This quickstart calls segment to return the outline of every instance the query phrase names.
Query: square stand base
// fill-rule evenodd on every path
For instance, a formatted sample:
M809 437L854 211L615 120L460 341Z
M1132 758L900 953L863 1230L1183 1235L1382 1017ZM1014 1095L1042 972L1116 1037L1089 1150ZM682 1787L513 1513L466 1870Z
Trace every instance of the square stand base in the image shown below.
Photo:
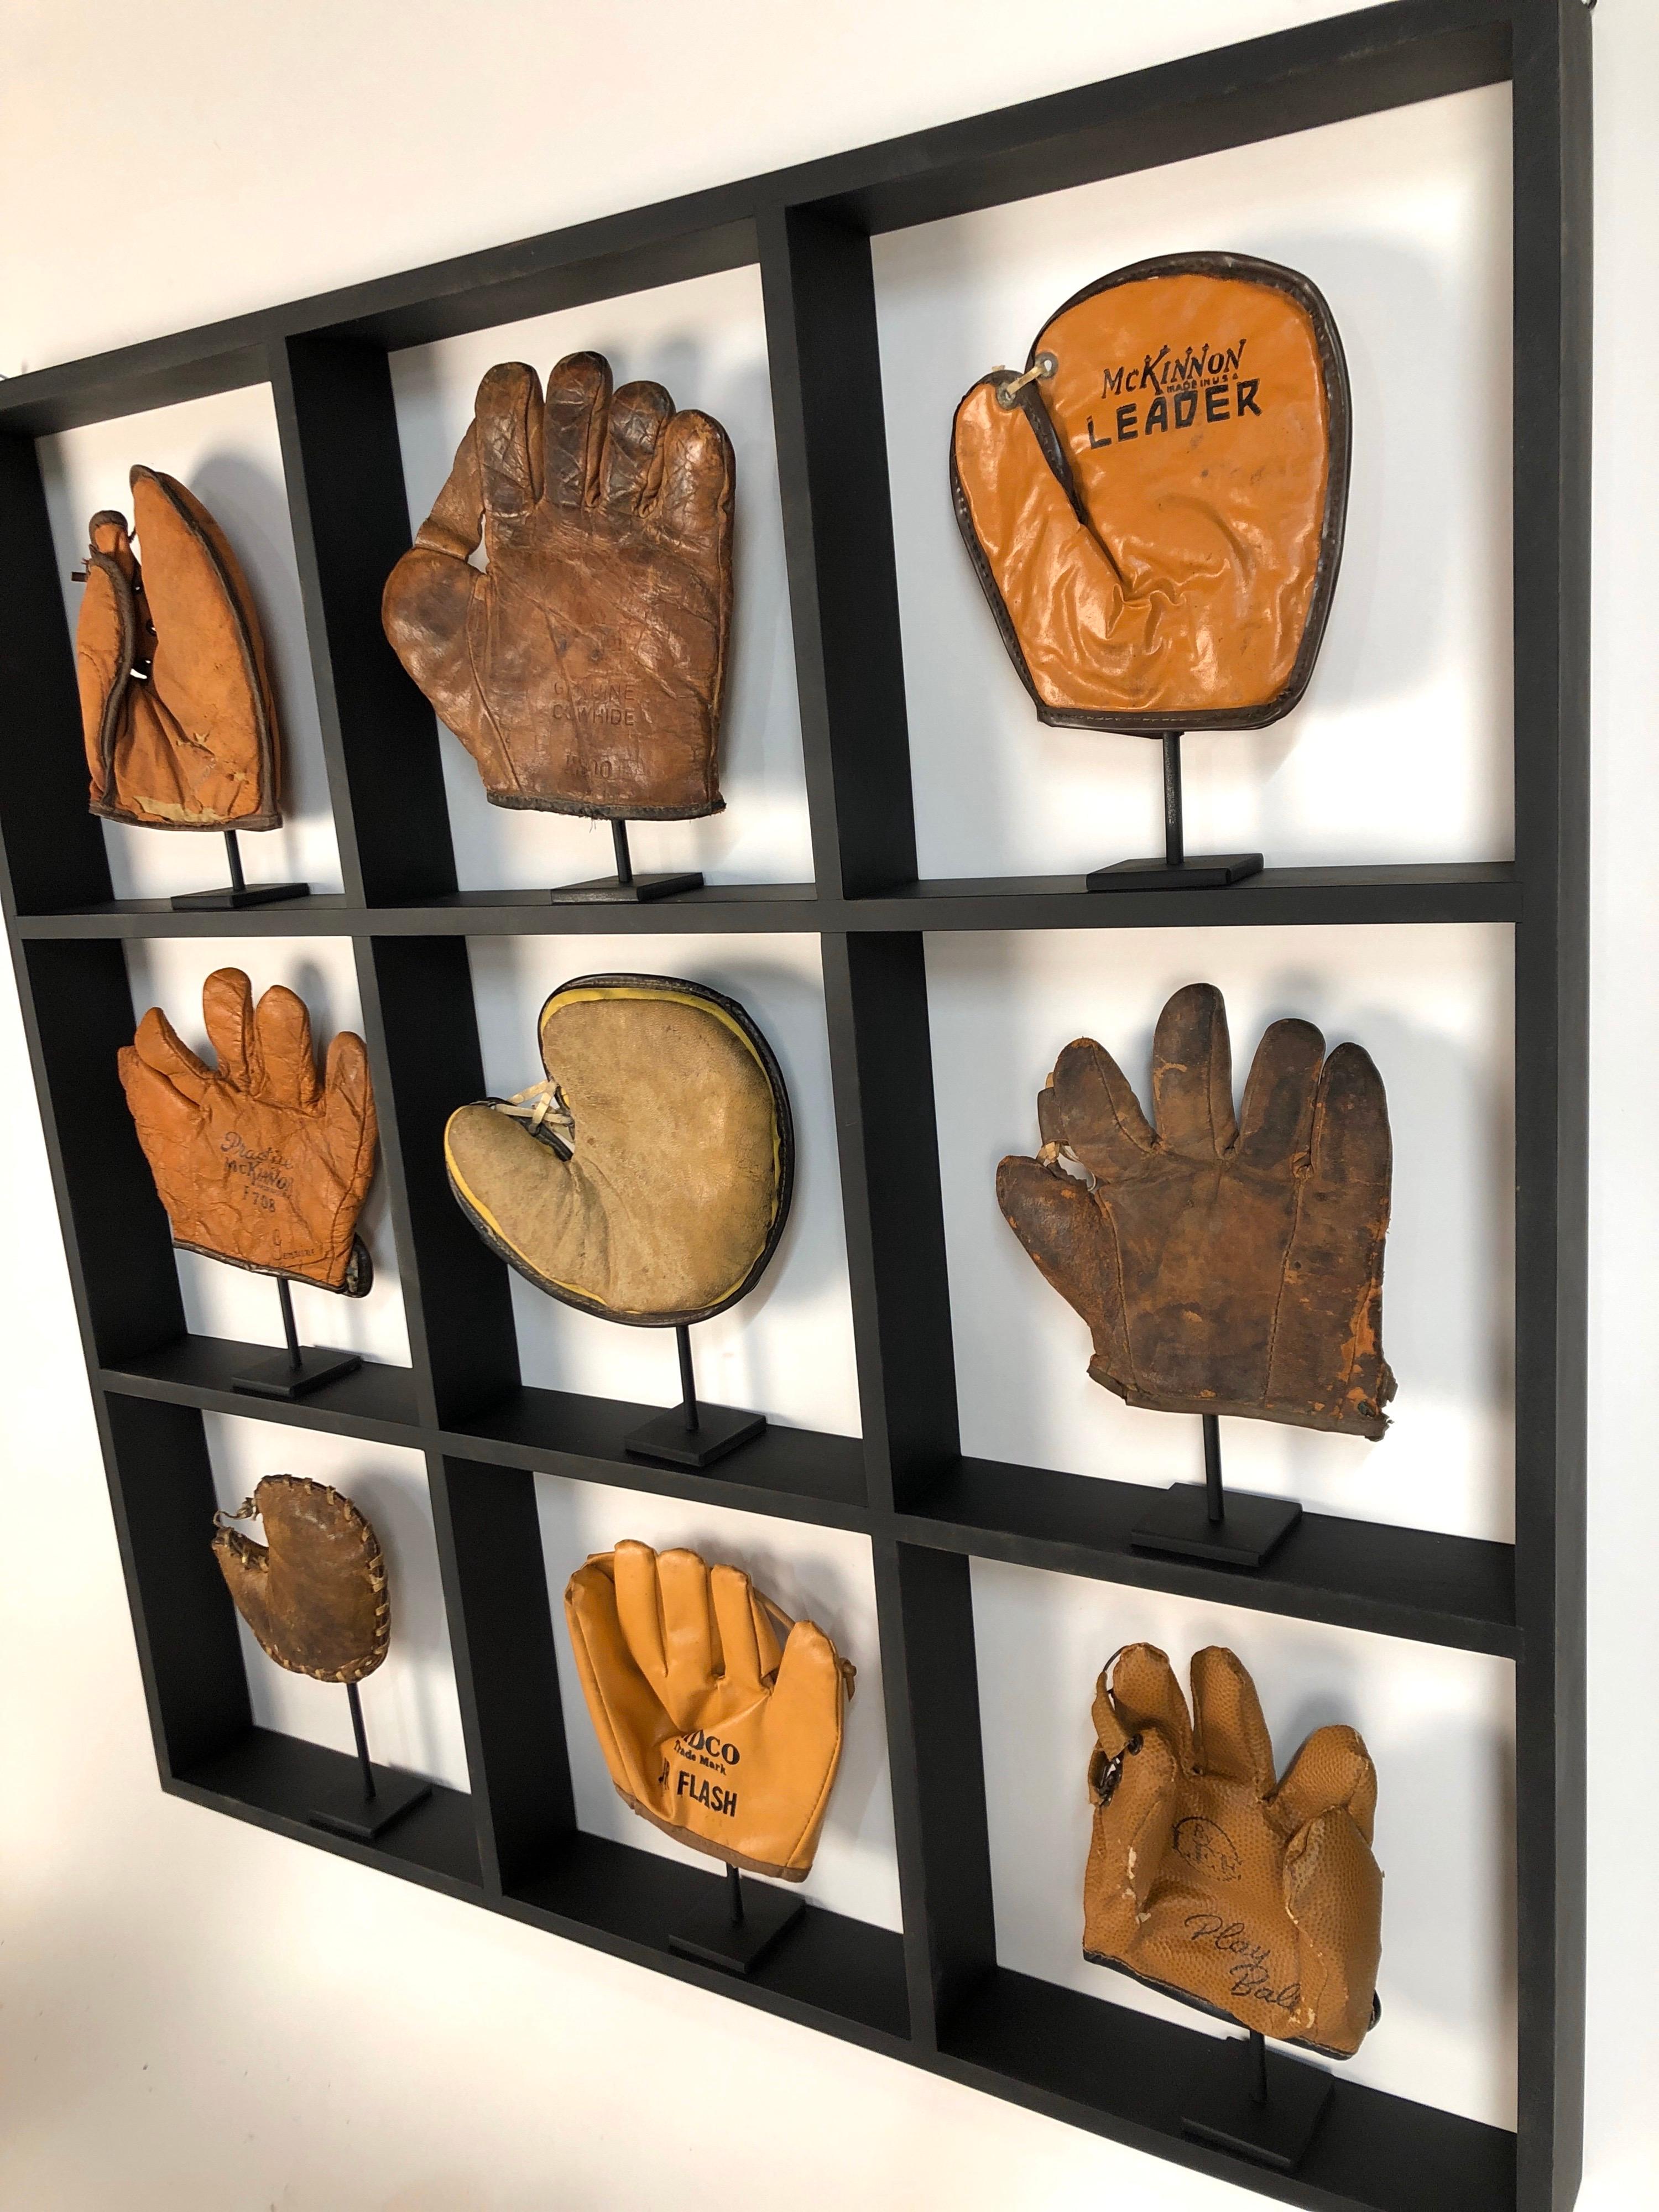
M301 1351L297 1367L286 1352L274 1354L270 1359L259 1361L233 1379L231 1386L235 1392L293 1402L327 1383L357 1370L363 1364L360 1355L307 1346Z
M712 1892L706 1905L687 1917L668 1942L672 1952L744 1978L804 1913L804 1903L769 1884L746 1881L742 1887L744 1917L740 1922L732 1921L726 1887Z
M1326 2073L1268 2051L1266 2057L1267 2102L1253 2101L1254 2072L1248 2040L1229 2039L1219 2044L1191 2080L1182 2099L1182 2133L1281 2172L1294 2172L1304 2157L1329 2100L1332 2084Z
M646 903L702 887L705 880L701 872L637 874L625 885L614 878L593 879L550 890L546 896L552 903Z
M378 1765L373 1768L376 1794L372 1797L364 1796L360 1773L354 1764L336 1792L330 1792L325 1802L313 1807L307 1816L309 1824L358 1841L373 1841L430 1796L433 1785L422 1777Z
M1261 854L1194 856L1178 864L1156 860L1132 860L1099 868L1085 877L1085 887L1089 891L1170 890L1218 887L1231 884L1261 871L1265 862Z
M675 1465L702 1470L750 1443L767 1429L766 1416L725 1407L699 1404L697 1428L687 1429L681 1408L676 1407L643 1424L623 1438L624 1450L632 1455L665 1461Z
M255 884L221 888L173 896L168 903L173 911L216 911L235 910L308 896L311 888L306 882L276 884Z
M1224 1519L1218 1523L1208 1520L1206 1490L1202 1485L1174 1485L1130 1531L1130 1546L1134 1550L1198 1559L1245 1567L1259 1567L1301 1519L1303 1509L1298 1502L1229 1491L1225 1493Z

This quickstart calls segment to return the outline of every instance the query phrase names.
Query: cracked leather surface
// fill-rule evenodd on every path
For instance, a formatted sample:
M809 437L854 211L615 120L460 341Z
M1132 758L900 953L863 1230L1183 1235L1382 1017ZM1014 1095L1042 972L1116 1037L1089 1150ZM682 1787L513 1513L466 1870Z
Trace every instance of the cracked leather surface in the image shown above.
M1281 1781L1276 1781L1273 1747L1251 1677L1233 1652L1211 1646L1192 1658L1192 1718L1167 1656L1149 1644L1121 1650L1099 1677L1093 1709L1097 1742L1088 1767L1094 1824L1085 1880L1085 1953L1266 2035L1351 2057L1370 2027L1381 1942L1382 1877L1371 1851L1377 1778L1362 1739L1347 1726L1323 1726L1308 1738Z
M520 362L500 365L485 374L447 483L384 589L383 625L404 668L473 757L493 804L617 819L686 818L720 811L716 746L731 611L734 455L721 425L697 410L678 410L662 386L632 382L613 394L608 362L585 352L563 358L550 374L545 400L535 370ZM468 559L483 543L483 569Z
M92 517L85 587L76 630L77 674L94 814L143 826L176 830L265 830L279 825L277 732L263 636L246 579L218 524L185 486L159 472L137 465L131 471L134 527L143 557L141 569L125 516L108 509Z
M176 1243L244 1266L339 1291L349 1289L356 1221L373 1176L377 1125L365 1046L353 1032L340 1032L330 1044L324 1078L319 1081L307 1009L293 991L274 985L254 1006L248 977L230 968L211 973L203 988L204 1022L219 1064L211 1070L180 1041L162 1011L151 1007L140 1021L134 1044L119 1053L119 1076Z
M1321 1032L1303 1020L1278 1021L1263 1034L1236 1120L1225 1006L1214 986L1194 983L1175 994L1158 1017L1153 1049L1152 1123L1113 1058L1089 1038L1066 1047L1038 1099L1041 1154L1004 1158L996 1175L1003 1215L1045 1278L1089 1324L1094 1342L1090 1376L1133 1405L1156 1410L1245 1416L1380 1439L1395 1382L1381 1351L1381 1289L1391 1187L1391 1143L1385 1092L1370 1056L1351 1042L1326 1055Z
M281 1667L329 1683L358 1682L380 1666L389 1647L390 1607L384 1559L374 1530L352 1502L324 1484L283 1473L261 1480L249 1504L263 1521L267 1541L262 1545L229 1527L216 1528L211 1546L237 1609L267 1655Z
M588 1711L614 1786L631 1809L684 1843L740 1868L795 1881L810 1872L837 1770L854 1671L823 1630L809 1620L790 1622L734 1565L707 1564L692 1550L655 1551L626 1540L611 1553L592 1556L571 1577L564 1596L567 1624Z

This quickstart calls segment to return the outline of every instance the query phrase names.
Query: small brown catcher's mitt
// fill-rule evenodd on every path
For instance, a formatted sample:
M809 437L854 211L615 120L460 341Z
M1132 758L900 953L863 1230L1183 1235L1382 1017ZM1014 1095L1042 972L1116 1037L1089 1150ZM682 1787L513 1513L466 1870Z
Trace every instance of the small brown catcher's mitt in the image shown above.
M738 1570L680 1548L659 1554L641 1542L623 1541L611 1553L592 1556L568 1581L565 1616L588 1710L615 1788L634 1812L688 1845L750 1871L799 1881L811 1869L841 1756L844 1708L854 1690L854 1670L813 1622L792 1622Z
M1095 1346L1089 1375L1132 1405L1158 1410L1252 1417L1380 1439L1395 1386L1380 1344L1381 1285L1391 1182L1391 1139L1382 1082L1364 1048L1346 1042L1325 1057L1322 1035L1306 1021L1279 1020L1263 1035L1246 1086L1241 1121L1235 1119L1226 1010L1216 988L1195 983L1175 994L1160 1015L1154 1036L1152 1125L1113 1058L1091 1039L1067 1045L1039 1097L1040 1155L1005 1158L996 1175L1003 1215L1043 1275L1090 1325Z
M134 526L144 556L141 573L124 515L108 509L94 515L76 640L77 670L94 815L143 826L177 830L264 830L279 826L277 730L262 633L246 580L221 529L200 501L173 477L137 465L131 471Z
M478 1101L452 1114L444 1137L451 1189L474 1226L498 1254L550 1296L615 1321L650 1327L697 1322L726 1309L753 1286L772 1255L787 1215L793 1184L793 1132L782 1073L759 1030L738 1004L698 984L660 976L613 975L575 978L547 1000L538 1022L545 1080L506 1101Z
M212 1071L182 1043L161 1009L149 1008L119 1059L121 1081L177 1245L263 1273L287 1276L351 1296L366 1294L373 1277L368 1249L354 1231L373 1174L377 1125L365 1046L353 1032L338 1033L330 1046L324 1079L319 1083L307 1010L295 994L279 985L267 990L254 1010L249 978L239 969L221 969L209 975L203 990L204 1022L220 1064Z
M382 603L385 629L404 668L474 757L492 804L606 818L672 819L706 816L721 810L715 756L732 599L732 447L720 424L696 410L678 411L662 386L636 381L613 394L605 358L584 352L561 360L550 378L545 403L535 370L518 362L492 368L478 388L474 419L433 510L387 581ZM469 564L482 538L487 566Z
M390 1610L384 1559L373 1528L349 1499L321 1483L283 1474L266 1477L235 1514L216 1514L212 1547L237 1609L267 1655L282 1668L325 1681L342 1684L359 1682L380 1666L389 1646ZM227 1524L257 1515L263 1520L267 1542L262 1546Z
M1267 2036L1301 2044L1337 2058L1352 2056L1371 2024L1381 1940L1382 1876L1370 1850L1377 1778L1362 1739L1346 1726L1324 1726L1307 1739L1282 1782L1276 1782L1272 1745L1251 1677L1231 1651L1211 1646L1192 1659L1193 1720L1166 1656L1141 1643L1123 1649L1101 1675L1092 1710L1098 1738L1088 1771L1095 1820L1085 1881L1085 1955Z
M1000 368L971 388L956 411L951 452L952 491L961 531L1007 650L1045 724L1159 733L1188 728L1263 726L1291 710L1308 684L1334 593L1346 510L1349 441L1346 374L1328 305L1309 280L1272 263L1213 252L1147 260L1103 278L1062 305L1033 343L1024 377Z

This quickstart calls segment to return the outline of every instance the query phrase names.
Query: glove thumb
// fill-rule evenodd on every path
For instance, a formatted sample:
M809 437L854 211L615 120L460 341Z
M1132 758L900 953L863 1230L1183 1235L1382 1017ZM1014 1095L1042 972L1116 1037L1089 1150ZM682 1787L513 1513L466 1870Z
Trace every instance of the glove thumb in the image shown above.
M1350 2054L1358 2049L1371 2022L1380 1944L1382 1875L1363 1835L1345 1808L1322 1814L1294 1835L1286 1849L1282 1880L1285 1909L1298 1934L1300 1992L1309 2039L1322 2047Z
M270 1553L267 1547L232 1528L219 1528L212 1538L212 1549L237 1609L264 1648L272 1639L269 1597Z

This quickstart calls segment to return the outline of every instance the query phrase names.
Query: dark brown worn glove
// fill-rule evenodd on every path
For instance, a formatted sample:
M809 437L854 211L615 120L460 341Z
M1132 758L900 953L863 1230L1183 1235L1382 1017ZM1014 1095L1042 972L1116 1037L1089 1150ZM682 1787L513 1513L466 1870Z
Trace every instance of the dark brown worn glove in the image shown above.
M354 1231L373 1173L378 1127L365 1046L354 1033L341 1032L330 1045L324 1080L319 1083L307 1009L294 992L275 985L253 1006L249 978L239 969L221 969L208 976L203 993L204 1020L220 1065L212 1072L182 1042L160 1008L145 1012L132 1045L119 1054L120 1075L143 1149L179 1245L263 1273L288 1276L348 1295L363 1295L372 1284L369 1255Z
M1325 1057L1322 1035L1304 1020L1275 1022L1261 1042L1236 1121L1225 1006L1215 987L1195 983L1176 993L1159 1016L1153 1048L1154 1127L1111 1056L1087 1038L1066 1046L1039 1097L1040 1156L1002 1160L996 1182L1002 1212L1046 1279L1089 1323L1095 1344L1089 1374L1131 1404L1156 1410L1248 1416L1380 1439L1395 1385L1380 1346L1381 1280L1390 1195L1391 1147L1385 1092L1370 1055L1350 1042Z
M1142 1643L1120 1651L1100 1677L1092 1711L1098 1740L1088 1771L1095 1819L1085 1880L1085 1954L1265 2035L1304 2045L1339 2058L1353 2055L1371 2024L1381 1944L1382 1876L1371 1852L1377 1778L1362 1739L1349 1727L1324 1726L1308 1738L1282 1781L1276 1782L1272 1744L1251 1677L1233 1652L1211 1646L1192 1659L1193 1721L1166 1655Z
M238 1610L269 1657L289 1670L336 1684L358 1682L380 1666L389 1647L390 1609L384 1559L373 1528L349 1500L325 1485L284 1473L266 1477L234 1515L216 1514L212 1547ZM264 1522L267 1544L255 1542L226 1523L258 1515Z
M476 759L489 801L501 805L610 818L687 818L721 810L715 754L732 599L731 558L734 457L724 428L700 411L678 411L660 385L633 382L611 396L611 368L601 356L583 352L562 360L550 375L545 403L536 372L520 362L492 368L480 384L474 419L433 510L386 583L382 610L386 635L405 669ZM482 537L487 564L483 572L468 562Z
M135 530L144 556L141 573L124 515L106 509L92 517L84 593L76 632L77 672L90 782L90 811L112 820L171 830L264 830L279 826L277 731L263 638L247 583L222 531L199 500L171 477L137 465L131 471Z

